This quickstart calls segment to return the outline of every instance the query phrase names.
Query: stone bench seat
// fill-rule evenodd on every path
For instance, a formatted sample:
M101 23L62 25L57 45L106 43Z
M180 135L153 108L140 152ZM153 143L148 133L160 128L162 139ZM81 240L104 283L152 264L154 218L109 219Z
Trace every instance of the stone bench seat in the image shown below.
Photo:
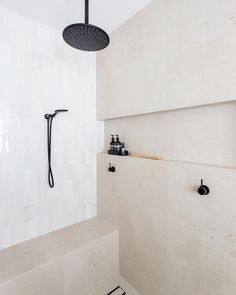
M119 276L119 259L118 232L116 228L99 217L97 217L78 223L22 243L0 251L0 295L87 295L95 293L100 294L104 294L103 288L106 285L116 284L116 280Z

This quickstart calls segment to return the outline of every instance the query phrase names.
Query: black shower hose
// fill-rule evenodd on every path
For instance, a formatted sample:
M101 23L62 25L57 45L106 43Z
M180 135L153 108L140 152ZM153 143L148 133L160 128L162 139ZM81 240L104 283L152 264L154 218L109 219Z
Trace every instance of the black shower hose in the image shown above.
M50 187L53 188L54 186L54 179L51 164L51 144L52 132L52 128L53 116L49 116L47 119L47 142L48 160L48 182Z

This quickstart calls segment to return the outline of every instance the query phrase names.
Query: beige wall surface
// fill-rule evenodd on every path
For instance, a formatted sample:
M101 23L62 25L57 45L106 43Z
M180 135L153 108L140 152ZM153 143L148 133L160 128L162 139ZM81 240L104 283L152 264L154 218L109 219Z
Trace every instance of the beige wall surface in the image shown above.
M108 120L105 123L105 151L109 146L111 134L119 134L121 141L124 141L128 150L132 152L138 152L150 154L160 155L166 159L172 160L192 162L214 165L236 167L236 103L223 103L225 104L214 105L181 110L171 111L153 114Z
M202 0L198 1L190 0L153 0L151 3L113 33L111 37L111 45L104 51L97 54L97 115L98 119L104 119L159 111L235 100L236 96L236 84L234 78L236 74L236 37L236 6L234 0Z
M98 154L98 214L118 226L120 237L120 274L143 295L224 295L235 294L236 286L236 230L235 226L236 222L235 208L236 204L236 171L231 169L222 169L215 167L196 165L166 161L158 161L111 156L104 154ZM210 188L210 196L200 196L197 192L201 177ZM107 169L110 161L116 168L116 173L109 173Z
M234 294L236 289L236 227L235 211L236 179L236 141L235 122L236 103L232 102L236 96L236 54L236 23L235 19L236 11L235 1L208 0L204 1L184 0L153 0L149 5L112 34L111 47L97 55L97 118L102 119L111 119L105 121L105 151L109 148L110 134L119 134L122 141L126 143L128 150L150 154L158 154L170 161L157 161L111 156L104 154L98 154L98 215L103 217L118 227L120 235L120 274L143 295L225 295ZM210 189L210 196L202 197L196 192L202 177ZM109 162L117 168L115 173L108 173Z

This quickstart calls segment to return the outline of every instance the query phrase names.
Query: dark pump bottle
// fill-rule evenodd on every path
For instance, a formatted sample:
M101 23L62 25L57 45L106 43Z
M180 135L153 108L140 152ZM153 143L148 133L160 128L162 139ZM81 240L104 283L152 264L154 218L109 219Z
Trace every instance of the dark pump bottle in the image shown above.
M119 135L116 135L116 140L115 147L116 151L120 152L121 151L121 147L122 147L121 143L119 139Z
M115 145L116 147L116 141L115 143L114 135L111 135L110 149L110 150L114 150L116 149Z

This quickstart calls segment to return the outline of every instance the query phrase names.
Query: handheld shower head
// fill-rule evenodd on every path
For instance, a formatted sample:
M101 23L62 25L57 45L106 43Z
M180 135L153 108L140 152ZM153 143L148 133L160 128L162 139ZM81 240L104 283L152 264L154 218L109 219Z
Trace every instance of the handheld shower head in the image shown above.
M59 109L54 111L55 114L63 112L68 112L68 110L66 109Z
M59 110L55 110L53 114L45 114L44 116L47 121L47 140L48 158L48 182L50 187L53 188L54 186L54 179L51 164L51 147L52 129L52 125L54 117L59 113L65 112L69 111L66 109L57 109Z
M45 114L45 116L43 116L47 119L52 118L54 118L58 113L67 112L69 111L67 109L57 109L59 110L55 110L54 113L55 114Z
M55 110L53 116L54 117L58 114L60 113L67 112L69 111L66 109L57 109L59 110Z

